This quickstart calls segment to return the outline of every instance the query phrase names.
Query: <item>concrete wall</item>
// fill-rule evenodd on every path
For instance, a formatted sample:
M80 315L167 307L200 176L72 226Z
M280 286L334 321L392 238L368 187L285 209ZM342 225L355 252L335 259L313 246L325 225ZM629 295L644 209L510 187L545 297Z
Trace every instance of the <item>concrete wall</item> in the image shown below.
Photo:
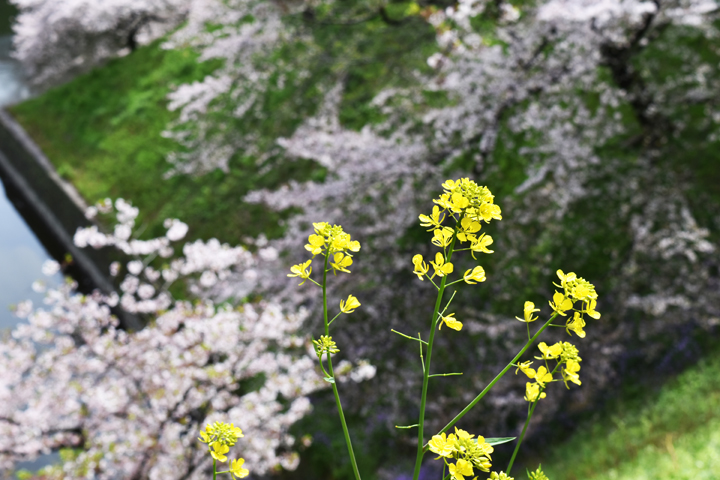
M68 253L73 261L65 268L65 272L77 280L81 291L88 292L97 289L109 294L115 288L109 276L109 267L113 252L106 250L80 249L73 244L73 236L78 228L92 225L84 215L86 204L74 188L60 177L48 159L17 122L5 111L0 108L0 176L4 183L7 196L53 258L62 263ZM141 328L142 324L136 316L120 311L116 311L123 328L134 330Z

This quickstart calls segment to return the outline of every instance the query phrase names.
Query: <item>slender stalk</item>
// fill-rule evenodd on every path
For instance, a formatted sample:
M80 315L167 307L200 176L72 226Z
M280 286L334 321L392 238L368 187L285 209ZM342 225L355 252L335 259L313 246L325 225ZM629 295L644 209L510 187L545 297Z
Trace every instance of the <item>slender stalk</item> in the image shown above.
M531 418L535 408L538 402L536 401L528 406L528 413L527 418L522 431L511 458L505 473L509 475L520 446L522 442L528 427Z
M507 366L503 369L481 393L473 400L452 420L442 429L438 433L438 435L447 431L453 426L478 403L505 374L520 358L524 353L535 341L544 330L548 327L558 314L555 312L551 317L526 344ZM426 444L423 448L423 453L428 450L428 446Z
M216 460L217 459L213 458L213 480L216 480L217 471L216 470Z
M427 394L429 379L429 373L431 361L432 350L440 308L447 281L447 275L442 277L432 317L430 336L427 347L427 357L424 365L423 378L423 385L422 389L420 411L418 425L418 449L413 476L413 480L418 480L424 451L424 422ZM447 254L446 262L450 261L452 255L455 239L454 237Z
M541 388L538 393L537 399L528 408L528 415L522 431L515 448L511 458L508 466L505 472L509 476L513 465L515 458L518 452L527 430L529 423L540 398L540 395L544 392L545 388ZM551 374L555 374L561 364L559 361L551 373Z
M332 386L333 391L347 446L354 475L356 480L361 480L350 437L343 411L336 383L333 381ZM328 307L327 309L327 272L329 257L329 252L325 257L322 286L323 298L323 308L325 335L329 337ZM331 356L329 352L327 353L328 361L327 359L329 375L334 380L334 374Z

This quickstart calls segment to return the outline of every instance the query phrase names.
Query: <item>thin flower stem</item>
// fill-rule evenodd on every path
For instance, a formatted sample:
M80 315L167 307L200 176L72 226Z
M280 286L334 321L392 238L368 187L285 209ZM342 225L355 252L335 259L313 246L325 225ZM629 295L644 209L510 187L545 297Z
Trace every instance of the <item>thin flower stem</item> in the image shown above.
M418 341L423 344L427 345L427 342L421 340L421 339L413 337L411 337L393 329L391 329L391 332L395 333L401 336L414 341Z
M357 465L342 407L336 383L333 381L332 386L340 419L354 474L356 480L361 480L360 474ZM325 264L323 272L322 290L323 292L323 308L325 335L329 337L328 307L327 309L327 269L329 258L329 252L325 257ZM329 377L334 378L334 374L331 356L328 351L328 363Z
M420 357L422 366L423 374L424 376L425 372L425 366L423 354L423 350L422 345L423 343L427 345L427 342L423 342L421 339L420 333L418 333L418 339L420 343L419 342L420 352Z
M217 471L216 470L216 460L217 459L213 458L213 480L216 480Z
M333 319L329 321L328 326L329 328L329 324L330 325L340 316L342 312L341 312L337 314Z
M481 393L473 400L452 420L442 429L438 433L438 435L447 431L453 426L479 402L491 389L520 358L524 353L534 342L539 336L551 323L557 317L557 311L551 317L526 344L507 366L503 369ZM423 453L428 450L428 446L426 444L423 448Z
M432 374L428 376L430 377L439 377L452 376L463 375L463 373L446 373L442 374Z
M536 401L528 405L528 414L524 426L517 444L514 450L511 458L505 473L509 475L514 462L516 456L519 450L520 444L521 444L528 427L531 418L535 408L538 402Z
M539 401L541 394L545 391L545 386L539 390L537 399L528 406L528 415L522 431L515 448L505 473L509 476L515 459L525 435L530 421L536 407ZM551 374L554 374L557 370L561 362L558 362Z
M440 314L440 316L444 315L445 311L446 312L454 298L455 294L456 296L457 291L454 291L451 297L444 308ZM450 285L446 285L446 289L448 286Z
M426 403L429 378L429 371L431 363L432 348L438 320L440 307L445 289L447 276L443 276L440 285L432 317L430 336L427 347L427 359L424 365L423 372L423 383L419 418L418 425L418 449L413 476L413 480L418 480L424 451L424 424ZM447 253L446 262L450 262L456 238L454 236Z

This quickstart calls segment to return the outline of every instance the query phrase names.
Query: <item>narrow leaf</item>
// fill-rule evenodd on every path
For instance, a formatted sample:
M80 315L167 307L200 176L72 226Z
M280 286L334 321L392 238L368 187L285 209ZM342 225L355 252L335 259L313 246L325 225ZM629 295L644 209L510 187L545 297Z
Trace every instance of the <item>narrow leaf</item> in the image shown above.
M510 442L516 439L518 437L501 437L497 438L485 438L485 442L492 446L498 445Z

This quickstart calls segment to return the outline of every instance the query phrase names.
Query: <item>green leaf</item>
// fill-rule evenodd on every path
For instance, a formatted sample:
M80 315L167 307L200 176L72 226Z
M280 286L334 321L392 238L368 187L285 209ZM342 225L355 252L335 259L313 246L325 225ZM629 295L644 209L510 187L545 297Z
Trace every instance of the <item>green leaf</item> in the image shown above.
M510 442L516 439L518 437L501 437L497 438L485 438L485 442L492 446L498 445Z
M329 377L325 377L324 380L329 383L334 384L335 382L335 381L334 377L327 376Z

